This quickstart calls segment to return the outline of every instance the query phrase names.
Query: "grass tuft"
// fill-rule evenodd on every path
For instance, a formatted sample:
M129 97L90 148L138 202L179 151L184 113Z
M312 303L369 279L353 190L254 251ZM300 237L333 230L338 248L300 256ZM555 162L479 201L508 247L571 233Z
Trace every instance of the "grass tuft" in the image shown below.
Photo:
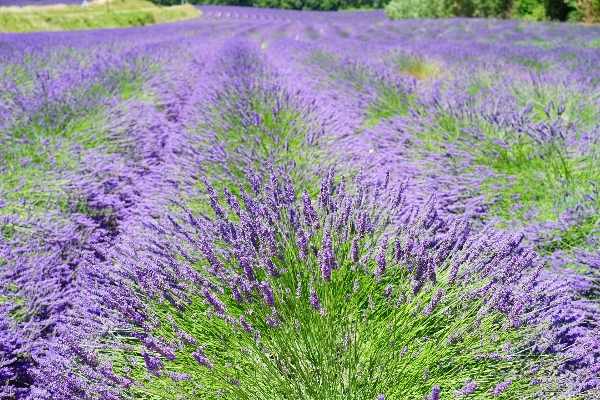
M421 57L414 57L404 56L396 60L399 74L410 74L418 80L426 79L436 75L441 71L441 66L438 62L429 61Z

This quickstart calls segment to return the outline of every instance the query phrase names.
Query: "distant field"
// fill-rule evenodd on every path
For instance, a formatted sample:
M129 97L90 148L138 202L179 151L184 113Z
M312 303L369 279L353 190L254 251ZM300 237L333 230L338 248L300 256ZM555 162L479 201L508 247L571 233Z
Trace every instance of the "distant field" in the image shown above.
M150 25L178 21L198 17L202 14L192 5L165 7L157 6L148 1L140 0L110 0L108 4L104 1L98 1L90 2L88 7L81 7L81 5L58 4L40 6L22 3L12 6L0 8L0 32L26 32L110 28Z
M62 4L81 5L82 0L0 0L0 7L15 6L21 7L26 6L41 6Z

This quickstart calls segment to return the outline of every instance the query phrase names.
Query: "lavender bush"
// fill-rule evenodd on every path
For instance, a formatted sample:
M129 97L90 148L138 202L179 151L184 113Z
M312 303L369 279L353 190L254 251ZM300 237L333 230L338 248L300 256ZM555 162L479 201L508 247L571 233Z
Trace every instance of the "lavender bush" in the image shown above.
M160 26L96 32L64 32L0 35L0 399L255 398L430 399L465 398L599 398L600 333L598 325L598 272L600 267L598 139L599 135L598 27L483 20L389 21L382 12L340 13L306 12L206 6L203 19Z
M146 276L149 265L161 265L163 278L143 279L140 291L149 294L144 303L153 305L156 330L139 341L147 347L136 359L130 356L113 363L131 378L144 381L143 374L151 373L147 388L164 397L173 392L211 396L217 393L227 398L375 398L379 393L389 398L427 395L435 383L446 392L460 391L464 382L479 389L479 396L518 393L532 397L546 385L529 385L536 373L530 371L545 364L529 348L510 345L523 339L524 310L540 267L526 273L535 261L532 255L519 247L519 238L485 232L473 236L465 220L444 221L436 217L433 197L420 209L404 206L403 187L391 191L386 180L371 188L364 187L358 175L355 189L348 194L344 177L336 184L333 171L323 177L318 200L314 202L306 191L298 197L289 179L272 174L268 182L250 180L251 193L242 188L239 198L225 189L223 200L207 181L210 203L216 217L205 219L186 209L187 217L154 229L162 233L150 248L125 247L115 257L117 263L130 264L138 277ZM198 300L189 299L176 287L184 287L201 296ZM154 286L169 280L171 288ZM513 385L500 382L509 375ZM495 324L503 329L490 332Z

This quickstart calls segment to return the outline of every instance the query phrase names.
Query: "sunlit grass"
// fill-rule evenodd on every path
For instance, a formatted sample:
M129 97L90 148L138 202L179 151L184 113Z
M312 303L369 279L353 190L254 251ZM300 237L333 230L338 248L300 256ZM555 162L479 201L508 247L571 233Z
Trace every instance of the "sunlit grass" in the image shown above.
M90 2L88 7L61 4L48 6L0 7L0 32L22 32L112 28L132 26L142 26L176 21L199 17L202 13L190 4L168 7L161 7L144 0L107 0Z

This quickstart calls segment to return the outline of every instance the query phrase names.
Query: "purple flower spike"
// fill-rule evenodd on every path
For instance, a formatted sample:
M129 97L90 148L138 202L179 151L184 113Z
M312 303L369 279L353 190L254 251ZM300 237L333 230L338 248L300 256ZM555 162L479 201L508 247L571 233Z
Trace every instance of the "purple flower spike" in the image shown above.
M202 347L200 347L195 351L197 352L192 353L192 356L200 366L207 367L205 368L211 369L214 367L214 363L206 357L206 356Z
M302 228L299 228L297 232L297 238L296 243L298 247L299 251L299 257L304 260L307 260L308 256L308 241L306 237Z
M384 289L384 294L383 294L385 298L386 298L390 297L393 291L393 287L392 284L388 284L386 287L385 291Z
M245 257L241 257L239 261L240 266L243 268L244 272L246 275L247 280L251 282L255 282L256 280L253 268L249 260Z
M340 197L344 197L346 193L346 177L343 175L341 178L340 184L338 190L338 196Z
M259 285L262 291L263 297L268 306L273 307L275 304L274 296L273 295L273 291L270 284L267 282L263 282Z
M258 235L261 248L265 255L270 256L274 256L278 253L274 234L268 227L263 225L263 226L259 227L258 231Z
M355 236L352 242L350 253L351 255L351 259L354 263L358 263L360 259L360 254L359 237Z
M174 382L186 381L190 379L193 377L189 374L178 372L165 371L165 374L171 378Z
M285 176L284 179L284 191L287 204L292 205L297 201L297 195L292 182L289 176Z
M249 169L246 173L249 183L253 191L256 195L260 194L262 184L262 180L260 176L253 171L255 170Z
M325 282L330 282L331 278L331 269L337 269L338 267L335 261L335 256L333 252L332 238L330 233L326 233L323 237L321 250L319 252L319 266L321 270L322 277Z
M443 297L444 296L444 292L442 289L438 289L438 290L431 299L429 303L427 305L422 311L423 315L427 316L431 316L432 313L435 309Z
M468 382L462 388L460 393L463 395L468 395L474 393L478 386L477 382L473 380Z
M220 318L224 318L224 317L227 312L227 308L225 304L216 296L209 291L206 287L203 287L202 290L206 300L208 304L209 304L213 307L215 312Z
M494 396L498 396L504 392L511 386L512 382L510 379L500 383L490 390L491 394Z
M382 189L386 190L389 184L390 176L390 170L391 169L387 168L385 174L385 178L382 187Z
M455 262L450 269L447 282L448 286L453 286L456 281L457 276L459 267L459 263L457 262Z
M315 229L319 229L319 225L317 213L313 206L308 192L305 189L301 196L302 206L302 212L304 217L304 221L307 226Z
M386 268L386 257L388 238L389 237L385 236L381 244L376 256L375 260L378 267L376 274L377 276L381 276L385 274Z
M321 308L319 299L314 288L311 288L310 291L310 296L309 300L311 304L313 310L317 311L318 310Z
M142 356L145 362L146 367L153 375L157 376L161 376L161 370L164 365L163 361L152 353L148 353L142 349Z
M245 303L244 302L244 298L237 285L233 284L231 287L232 293L232 295L235 301L239 304Z
M204 179L204 183L207 191L209 195L209 202L211 207L214 211L216 216L219 218L224 218L226 214L225 210L220 206L219 202L219 198L217 194L207 179Z
M437 385L433 386L433 387L429 396L425 395L425 400L440 400L440 396L441 390L439 386Z
M334 177L334 171L332 167L328 174L324 175L322 179L319 197L319 204L323 210L328 210L330 206L330 194L332 193Z
M224 186L223 191L224 195L226 203L227 203L228 207L238 215L240 214L240 209L241 211L240 205L237 198L232 194L230 190L225 187Z
M324 256L323 255L320 259L321 276L323 280L327 283L331 281L331 269L329 264L325 261L323 261Z
M275 265L271 259L266 259L264 262L264 266L266 271L271 277L275 278L279 278L280 274L279 270L276 265Z

